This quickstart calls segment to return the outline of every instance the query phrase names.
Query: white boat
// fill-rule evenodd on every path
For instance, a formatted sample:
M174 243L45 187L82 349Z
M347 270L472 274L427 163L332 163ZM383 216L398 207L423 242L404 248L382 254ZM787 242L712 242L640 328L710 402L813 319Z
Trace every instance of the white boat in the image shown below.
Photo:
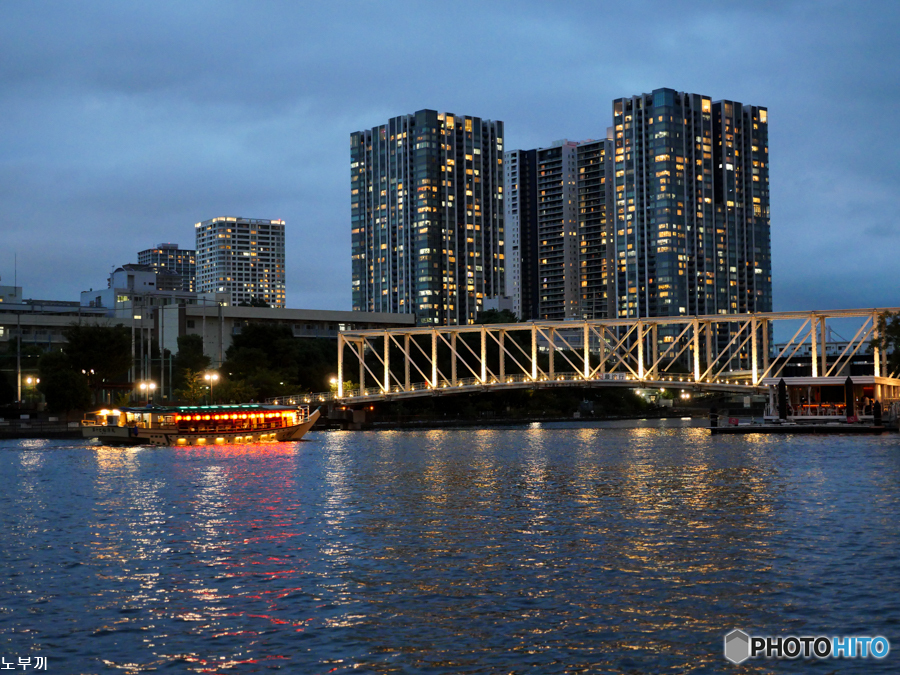
M254 404L236 405L187 406L105 409L87 414L82 422L82 431L85 438L95 438L106 444L194 446L293 441L300 440L316 422L320 413L316 410L310 414L308 406L285 406Z

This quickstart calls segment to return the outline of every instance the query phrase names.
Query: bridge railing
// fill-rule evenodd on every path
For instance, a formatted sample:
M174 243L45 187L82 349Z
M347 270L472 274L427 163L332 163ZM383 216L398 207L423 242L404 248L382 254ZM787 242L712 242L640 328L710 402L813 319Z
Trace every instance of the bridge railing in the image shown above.
M662 377L658 380L638 380L629 374L621 373L608 373L596 374L589 378L584 378L581 374L569 372L540 376L535 379L525 375L513 375L505 377L502 381L497 378L493 378L483 381L479 378L461 378L454 384L447 380L441 380L436 388L427 382L417 382L412 384L408 390L398 386L386 390L381 387L369 387L364 390L354 389L346 389L341 397L334 392L303 393L266 399L266 403L278 405L320 404L334 402L344 403L378 399L420 395L428 395L476 390L485 391L494 389L515 388L521 385L538 388L552 386L556 383L571 385L597 385L605 382L614 383L631 383L635 386L692 385L690 378L684 375L677 376L671 375ZM733 389L743 390L754 386L745 378L728 379L722 378L709 383Z

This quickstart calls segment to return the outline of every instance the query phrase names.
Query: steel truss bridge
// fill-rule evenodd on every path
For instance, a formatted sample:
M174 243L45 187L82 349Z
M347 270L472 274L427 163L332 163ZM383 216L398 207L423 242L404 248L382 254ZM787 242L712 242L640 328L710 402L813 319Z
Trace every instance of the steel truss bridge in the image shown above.
M863 309L573 321L536 321L527 323L405 328L341 332L338 336L338 370L335 391L270 399L282 403L333 403L350 406L415 397L516 389L568 386L615 386L633 388L674 388L722 392L761 393L764 379L779 378L790 363L811 365L812 377L833 377L849 371L849 362L879 337L885 315L899 308ZM828 347L829 321L854 318L859 325L852 339ZM874 347L874 376L888 376L886 354ZM772 348L773 329L781 323L780 333L794 333L789 341ZM345 376L358 375L359 388L345 389Z

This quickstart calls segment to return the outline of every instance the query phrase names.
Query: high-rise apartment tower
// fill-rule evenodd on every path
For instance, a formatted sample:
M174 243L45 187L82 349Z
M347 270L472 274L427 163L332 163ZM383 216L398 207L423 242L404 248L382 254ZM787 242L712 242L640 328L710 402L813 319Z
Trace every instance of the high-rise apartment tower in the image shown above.
M515 150L504 153L505 181L504 203L506 294L511 299L513 311L520 320L531 320L539 317L538 270L537 199L536 150Z
M650 94L617 99L613 103L615 148L613 186L614 193L609 222L610 317L646 317L772 311L769 203L767 109L731 101L713 102L709 97L659 88Z
M285 308L285 224L283 220L271 220L234 217L218 217L195 224L197 259L197 291L201 293L230 293L232 305L262 301L273 307Z
M514 309L521 319L563 320L573 318L605 318L607 314L607 284L606 177L612 142L604 139L579 142L559 141L546 148L507 152L507 194L506 202L508 245L507 263L508 295L513 299Z
M503 122L422 109L414 114L391 118L386 124L351 134L352 299L354 311L414 313L419 324L450 325L474 323L486 300L504 294Z

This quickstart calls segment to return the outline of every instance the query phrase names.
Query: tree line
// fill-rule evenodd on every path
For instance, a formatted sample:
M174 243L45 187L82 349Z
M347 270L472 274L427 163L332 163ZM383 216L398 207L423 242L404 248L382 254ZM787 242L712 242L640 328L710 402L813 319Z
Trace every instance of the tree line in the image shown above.
M211 359L203 353L201 335L186 335L178 338L178 350L173 356L167 349L162 355L156 343L150 346L151 380L160 385L161 368L165 363L167 381L171 370L172 397L157 389L153 400L169 404L236 403L310 391L325 391L337 369L335 342L324 338L295 338L289 326L273 324L248 324L234 338L225 355L225 362L214 371L218 378L211 388L205 376L211 373ZM44 396L49 411L64 412L89 409L103 403L101 396L112 393L114 406L142 405L147 397L136 391L128 376L133 364L131 329L123 325L111 326L73 324L62 331L66 342L61 348L47 351L35 346L22 346L22 370L40 379L33 389ZM0 405L11 405L16 401L16 359L17 343L14 338L7 343L0 375Z

